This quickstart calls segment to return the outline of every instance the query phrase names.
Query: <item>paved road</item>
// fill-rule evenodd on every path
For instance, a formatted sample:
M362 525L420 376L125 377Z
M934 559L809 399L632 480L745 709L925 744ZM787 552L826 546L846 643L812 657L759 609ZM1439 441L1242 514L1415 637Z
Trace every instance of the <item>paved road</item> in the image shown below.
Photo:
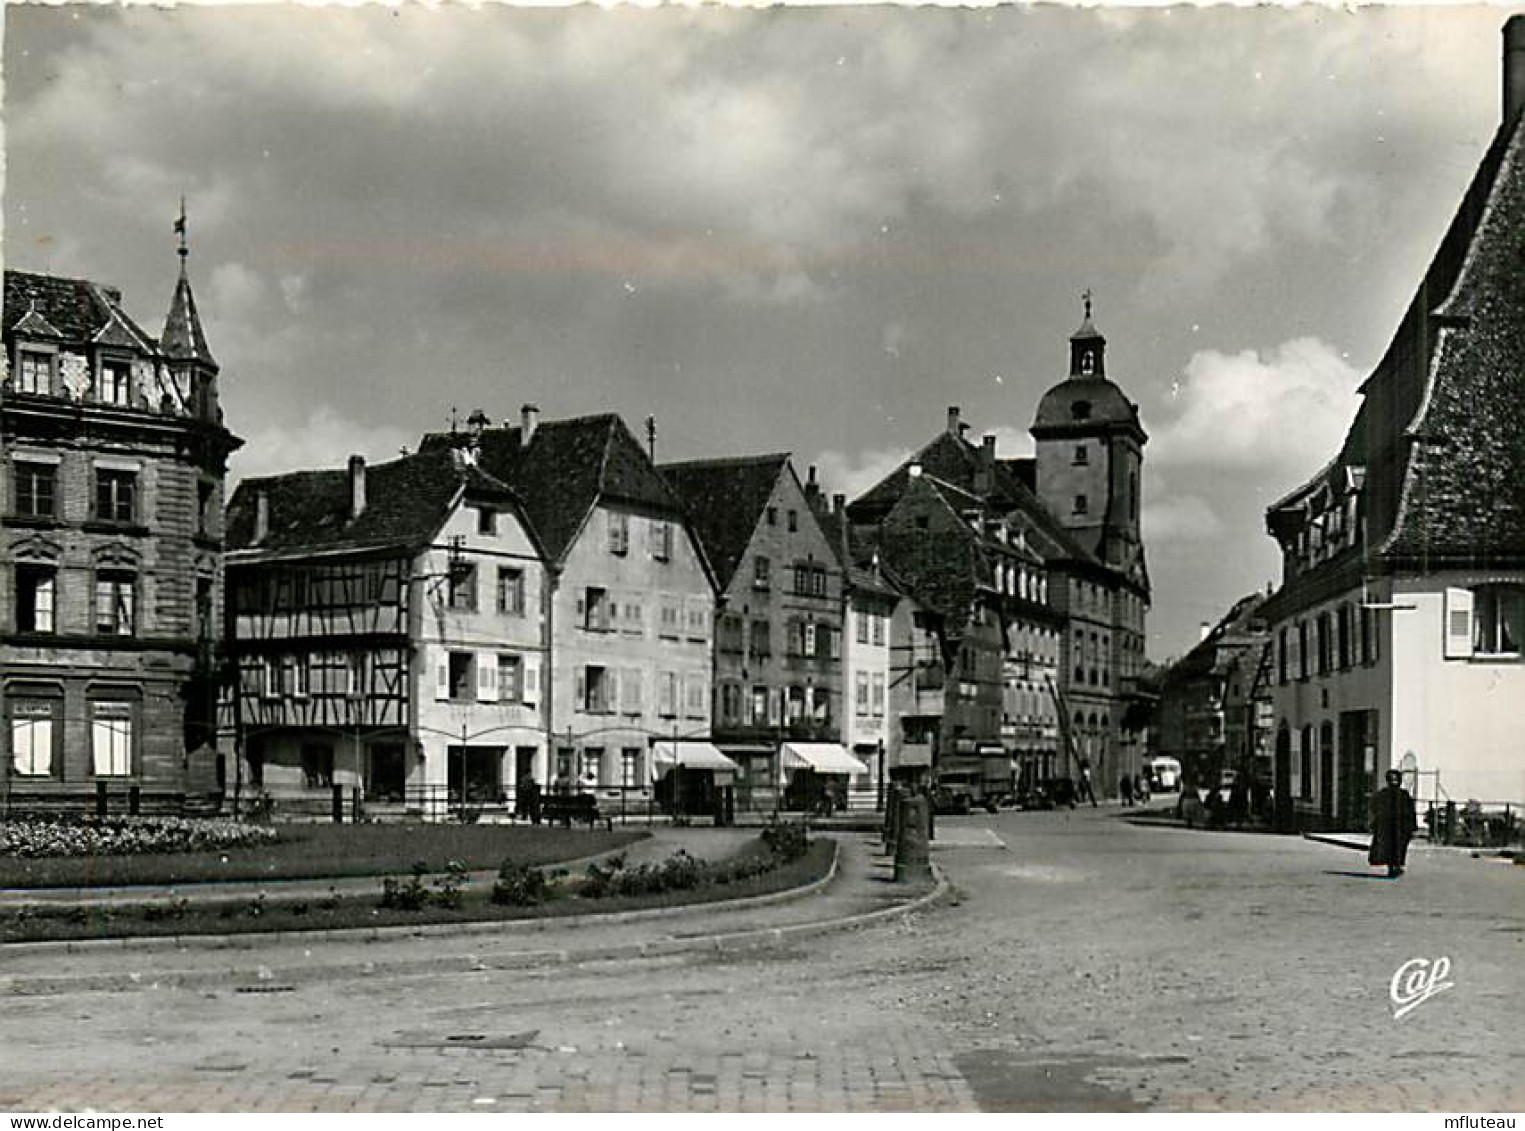
M1400 882L1367 879L1360 855L1297 840L1129 826L1105 810L950 819L939 860L962 894L959 902L900 923L724 954L688 954L512 969L454 963L424 973L404 961L442 943L422 938L375 944L377 958L405 960L369 973L242 993L233 985L7 998L0 1012L0 1107L119 1110L603 1110L1444 1109L1470 1111L1524 1108L1525 870L1442 851L1418 853ZM1402 961L1448 955L1454 986L1395 1022L1387 986ZM60 972L134 961L110 954L58 955ZM306 950L285 943L268 952L274 969Z

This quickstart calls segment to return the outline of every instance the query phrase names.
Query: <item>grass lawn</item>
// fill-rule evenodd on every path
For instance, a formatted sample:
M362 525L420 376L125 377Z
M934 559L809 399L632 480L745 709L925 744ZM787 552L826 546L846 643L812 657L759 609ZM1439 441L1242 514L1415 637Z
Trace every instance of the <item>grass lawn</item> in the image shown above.
M447 860L459 860L468 870L497 869L506 856L525 864L542 864L575 859L619 848L647 835L644 831L516 826L436 824L375 824L363 825L297 824L281 826L277 844L217 851L164 854L0 859L0 888L93 887L176 884L230 880L300 879L409 873L414 861L425 861L431 871L442 871Z
M284 903L267 906L260 900L218 908L185 906L176 909L136 907L36 913L6 913L0 920L0 943L142 936L252 933L486 921L511 921L697 904L775 893L804 885L823 877L829 869L835 848L831 839L815 839L803 857L743 881L706 885L695 889L629 897L579 898L567 890L537 907L498 906L491 902L486 891L466 891L459 909L431 905L415 912L379 908L380 880L373 895L323 899L309 904ZM742 853L756 853L757 847L747 847Z

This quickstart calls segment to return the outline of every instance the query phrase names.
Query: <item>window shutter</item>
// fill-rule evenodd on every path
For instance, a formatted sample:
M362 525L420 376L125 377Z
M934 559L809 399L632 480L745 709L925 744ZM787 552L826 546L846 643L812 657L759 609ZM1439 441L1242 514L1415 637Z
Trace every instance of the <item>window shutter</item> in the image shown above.
M478 653L477 658L477 699L482 702L494 703L499 701L498 672L498 656L494 653Z
M440 700L448 700L450 696L449 666L448 659L440 659L436 665L436 680L435 699Z
M1444 659L1470 658L1474 653L1473 629L1474 595L1470 590L1458 588L1446 588L1445 596Z
M1304 674L1301 664L1300 646L1303 632L1300 626L1292 625L1288 633L1287 649L1288 657L1288 677L1292 680L1298 680Z
M643 690L644 674L641 668L632 668L627 670L621 683L623 702L626 713L639 714L643 711Z
M587 703L587 693L588 683L585 668L580 667L576 669L575 686L575 704L578 709L586 709Z
M522 683L521 700L525 706L535 706L538 702L539 698L541 675L540 660L536 657L525 656L522 662Z

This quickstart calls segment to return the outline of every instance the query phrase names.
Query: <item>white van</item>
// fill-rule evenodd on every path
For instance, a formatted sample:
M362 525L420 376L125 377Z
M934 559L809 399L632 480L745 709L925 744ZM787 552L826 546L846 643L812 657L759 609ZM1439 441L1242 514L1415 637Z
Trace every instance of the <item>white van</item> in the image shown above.
M1174 792L1180 788L1181 778L1181 764L1177 759L1166 757L1151 758L1146 764L1153 784L1152 788L1157 792Z

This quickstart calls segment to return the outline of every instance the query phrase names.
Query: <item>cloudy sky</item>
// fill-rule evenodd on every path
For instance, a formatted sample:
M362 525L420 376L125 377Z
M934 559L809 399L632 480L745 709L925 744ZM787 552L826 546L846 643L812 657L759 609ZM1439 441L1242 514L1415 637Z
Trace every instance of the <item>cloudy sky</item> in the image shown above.
M1008 455L1024 454L1037 397L1063 375L1082 288L1093 288L1112 375L1139 404L1147 430L1145 531L1156 592L1150 655L1180 654L1203 621L1277 574L1263 507L1331 456L1351 412L1357 384L1379 356L1498 120L1500 9L1319 10L805 9L764 11L431 9L118 9L75 6L5 11L6 264L119 284L130 310L156 332L177 270L171 226L182 193L189 199L193 281L222 377L229 424L248 441L236 474L340 464L352 450L381 458L480 406L497 422L531 399L550 417L614 409L634 426L656 414L661 459L784 449L820 467L827 490L856 494L940 427L951 403Z

